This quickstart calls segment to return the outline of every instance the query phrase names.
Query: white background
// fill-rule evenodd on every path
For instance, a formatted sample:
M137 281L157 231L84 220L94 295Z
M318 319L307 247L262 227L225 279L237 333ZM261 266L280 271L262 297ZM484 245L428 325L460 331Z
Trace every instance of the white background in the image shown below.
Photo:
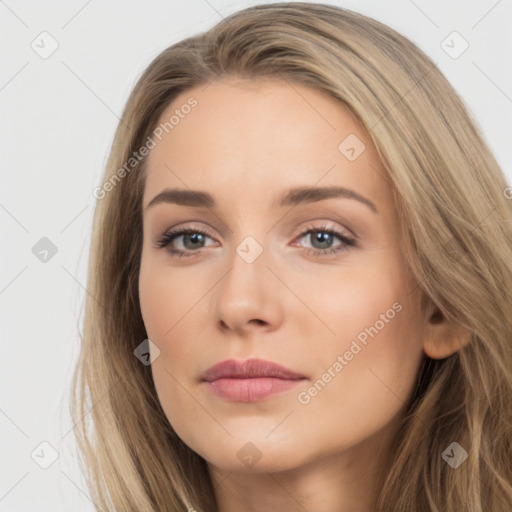
M90 1L47 2L0 0L0 144L1 187L0 192L0 216L2 243L0 274L1 355L0 360L0 512L94 511L76 463L68 406L70 379L79 348L91 222L95 201L91 191L99 185L116 124L135 81L152 59L166 47L196 32L205 31L227 15L258 2L219 0ZM508 178L512 182L512 59L512 4L511 0L449 1L442 0L347 1L330 2L375 17L410 38L435 61L467 103ZM60 46L49 58L43 60L30 46L42 31L48 31ZM469 43L469 48L457 59L450 58L440 43L455 30ZM30 455L44 440L53 446L60 457L47 469L42 469ZM44 264L32 252L33 245L46 236L57 246L57 253ZM35 452L47 456L51 451L43 446Z

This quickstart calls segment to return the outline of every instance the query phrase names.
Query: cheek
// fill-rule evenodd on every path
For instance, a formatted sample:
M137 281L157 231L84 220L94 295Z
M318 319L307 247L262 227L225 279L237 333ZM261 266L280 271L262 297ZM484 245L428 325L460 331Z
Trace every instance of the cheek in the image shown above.
M309 387L303 389L298 402L304 405L304 414L310 423L323 416L324 420L337 425L351 436L354 443L370 435L387 424L406 404L413 390L422 356L421 333L421 319L417 304L410 296L410 287L406 283L400 268L389 266L385 269L374 267L347 273L346 278L324 288L324 296L318 295L316 305L324 321L334 333L323 337L323 347L312 354L319 369ZM336 433L333 438L330 431L326 430L325 435L336 443Z
M180 305L179 299L174 287L168 285L167 279L163 273L159 278L155 272L149 271L145 272L141 268L141 277L139 283L139 291L141 312L149 339L156 341L161 340L167 331L172 328L176 320L176 312Z
M206 353L204 344L206 324L206 319L209 313L208 302L208 293L218 279L218 275L200 271L199 267L189 267L190 271L171 269L156 258L146 257L143 251L139 280L139 296L141 312L148 337L160 350L159 356L153 361L151 367L156 390L165 412L171 422L184 420L193 403L184 388L191 389L196 383L198 368L204 368L207 362L203 362Z
M366 318L360 317L361 329L357 335L347 339L339 340L338 346L330 345L331 357L323 365L324 373L317 375L317 379L300 397L304 407L304 420L312 430L322 430L326 445L333 447L343 447L354 446L383 429L397 417L402 415L414 389L422 354L422 349L415 334L417 330L407 317L410 312L404 307L394 318L383 324L376 322L372 313ZM323 429L322 423L332 427ZM340 437L339 432L345 433Z
M197 302L197 297L189 297L191 286L181 281L179 272L172 272L154 260L149 258L145 260L143 255L139 280L139 296L141 312L148 337L159 349L158 357L154 357L151 367L157 393L163 406L175 395L175 387L177 383L172 376L182 380L176 369L184 366L183 362L191 358L192 343L189 341L196 339L195 333L190 331L190 323L187 323L187 315L193 307L194 302ZM184 333L183 326L188 326L189 332Z
M195 317L201 306L201 299L204 299L213 283L211 276L201 274L198 269L187 271L171 269L156 257L145 256L143 251L139 281L139 296L141 312L149 339L163 343L167 340L176 339L176 332L180 330L181 324L186 324L190 330L190 320L188 316L192 311Z
M310 272L308 277L301 278L294 288L299 296L304 297L313 315L294 315L293 321L301 322L301 331L311 340L314 335L314 327L325 343L325 350L318 351L318 356L335 354L349 350L352 340L357 339L363 344L370 341L376 330L371 326L376 326L380 338L386 337L382 333L390 333L392 323L396 329L400 322L394 320L408 315L397 311L410 301L408 297L409 291L398 259L391 254L373 253L357 259L357 264L331 269L314 274ZM318 319L322 321L324 327L320 331Z
M194 341L200 338L194 330L197 323L191 324L187 315L192 309L197 316L198 300L207 292L191 285L190 280L183 279L180 272L172 272L154 260L145 259L143 254L139 279L139 296L141 312L148 337L160 350L158 357L150 364L158 398L169 421L176 431L185 432L200 416L200 411L195 411L189 395L183 391L183 386L188 388L190 384L186 379L192 377L185 371L190 370L188 363L193 360L198 349Z

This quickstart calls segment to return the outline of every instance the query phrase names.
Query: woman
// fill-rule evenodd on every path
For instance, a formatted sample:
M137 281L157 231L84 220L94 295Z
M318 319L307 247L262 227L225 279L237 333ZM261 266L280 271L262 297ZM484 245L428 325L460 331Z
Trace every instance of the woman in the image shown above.
M428 57L403 36L365 16L333 6L298 2L253 6L231 16L207 32L177 43L160 54L142 75L130 96L115 138L102 187L94 192L97 199L82 350L75 375L76 400L73 411L92 496L99 510L178 511L288 510L382 512L461 511L503 511L512 509L512 213L506 179L455 91Z

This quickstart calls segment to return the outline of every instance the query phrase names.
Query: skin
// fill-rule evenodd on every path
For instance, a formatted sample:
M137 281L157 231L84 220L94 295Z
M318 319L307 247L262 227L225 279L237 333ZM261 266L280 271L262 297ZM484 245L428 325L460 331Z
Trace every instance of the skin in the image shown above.
M152 364L155 386L164 411L180 439L207 461L221 512L267 511L368 512L379 483L378 472L389 466L391 441L415 385L422 356L445 357L460 348L460 333L433 309L422 310L419 289L408 271L403 258L391 185L368 133L338 101L308 87L277 80L244 81L233 77L181 93L160 117L164 122L193 95L199 103L149 154L143 204L143 247L139 281L140 305L148 337L161 351ZM297 387L253 403L232 402L213 394L200 379L201 373L214 364L229 358L243 360L254 357L274 361L308 377ZM352 189L375 204L377 212L353 198L332 198L292 207L278 207L273 204L287 189L297 186L340 186ZM306 404L298 400L351 346L357 335L377 322L396 302L402 307L354 357ZM167 203L147 204L166 187L210 192L218 204L215 208L200 208ZM154 243L167 230L179 227L200 228L209 232L201 245L179 236L170 244L192 256L172 256ZM344 243L336 236L326 243L315 242L314 236L324 226L357 239L357 245L334 254L321 255L321 247L337 248ZM366 149L352 162L337 147L349 134L356 134ZM247 236L253 237L264 251L250 264L235 251ZM239 453L261 457L254 464L245 463ZM300 237L312 225L317 231Z

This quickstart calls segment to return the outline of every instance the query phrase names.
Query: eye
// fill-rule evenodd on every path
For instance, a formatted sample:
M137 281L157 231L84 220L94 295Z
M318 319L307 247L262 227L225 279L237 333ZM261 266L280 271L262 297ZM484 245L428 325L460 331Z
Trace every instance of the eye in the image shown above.
M345 251L356 246L356 239L337 230L324 225L322 226L310 226L297 238L300 240L309 239L313 247L305 249L308 254L318 256L337 253L341 251ZM332 244L336 238L341 241L341 244L333 247Z
M199 228L189 228L191 227L165 231L155 242L156 248L165 248L171 256L188 257L197 255L205 245L207 239L213 240L207 232ZM356 239L337 230L326 226L315 226L311 225L294 240L309 239L314 247L308 248L304 248L307 254L317 256L332 254L347 250L356 245ZM182 248L173 247L173 244L181 238ZM332 245L335 239L341 240L341 244L333 247ZM295 242L291 246L296 246Z
M156 246L160 248L166 248L167 252L169 252L171 256L191 256L194 252L197 253L199 249L203 248L206 238L210 238L207 232L197 228L182 228L179 229L167 231L159 238L155 242ZM182 244L185 250L178 249L171 246L178 238L182 238Z

